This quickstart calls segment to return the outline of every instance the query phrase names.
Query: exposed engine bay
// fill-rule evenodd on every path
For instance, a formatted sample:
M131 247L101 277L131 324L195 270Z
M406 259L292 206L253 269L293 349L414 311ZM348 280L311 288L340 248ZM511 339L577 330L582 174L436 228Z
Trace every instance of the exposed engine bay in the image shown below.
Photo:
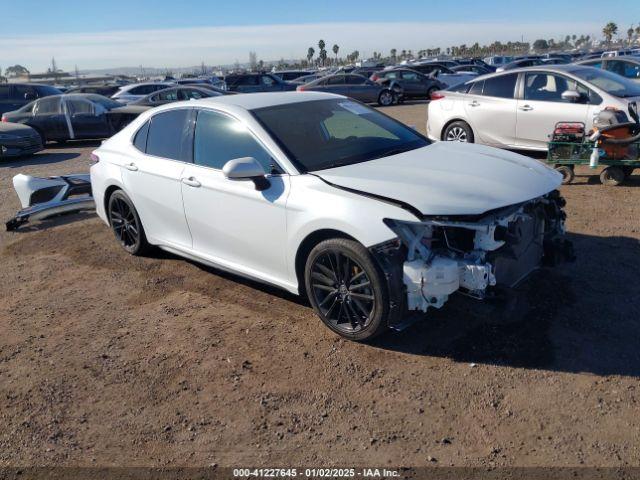
M474 217L425 218L421 221L409 222L386 219L385 223L398 235L399 247L403 253L394 257L402 260L402 283L406 290L406 310L426 312L430 308L441 308L453 292L460 292L478 299L484 299L494 287L503 288L513 287L542 265L554 265L562 261L574 259L572 244L564 238L565 230L564 223L566 216L563 210L565 202L557 190L546 195L527 202L502 208Z

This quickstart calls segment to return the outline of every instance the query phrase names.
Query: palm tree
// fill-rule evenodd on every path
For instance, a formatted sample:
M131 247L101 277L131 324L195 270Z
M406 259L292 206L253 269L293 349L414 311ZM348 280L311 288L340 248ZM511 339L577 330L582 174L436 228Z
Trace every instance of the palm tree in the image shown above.
M603 35L605 36L607 43L608 44L612 44L611 43L613 36L617 34L618 28L617 24L613 22L608 22L605 26L602 31Z
M395 62L397 57L397 50L396 48L392 48L390 51L390 55L393 61Z
M310 64L315 52L315 51L313 47L309 47L308 49L307 56L307 60Z
M337 66L338 61L338 58L339 46L336 44L334 44L332 48L332 50L335 56L335 61Z
M634 33L634 29L635 28L631 27L627 30L627 35L628 43L629 47L632 43L632 41Z

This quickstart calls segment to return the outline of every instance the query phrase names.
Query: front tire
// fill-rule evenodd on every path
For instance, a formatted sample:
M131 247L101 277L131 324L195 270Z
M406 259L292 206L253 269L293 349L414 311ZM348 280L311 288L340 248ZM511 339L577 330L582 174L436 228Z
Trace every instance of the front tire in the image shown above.
M388 296L382 275L366 248L357 242L352 240L338 238L323 241L313 248L308 257L305 268L305 285L309 300L315 311L326 326L343 337L357 341L368 341L386 330L386 321Z
M474 137L473 132L471 128L466 122L462 121L457 121L452 123L446 127L443 133L443 140L448 141L455 141L463 143L474 143Z
M109 197L107 210L109 223L116 238L125 251L132 255L137 256L143 255L150 250L143 227L138 214L130 198L121 190L117 190Z

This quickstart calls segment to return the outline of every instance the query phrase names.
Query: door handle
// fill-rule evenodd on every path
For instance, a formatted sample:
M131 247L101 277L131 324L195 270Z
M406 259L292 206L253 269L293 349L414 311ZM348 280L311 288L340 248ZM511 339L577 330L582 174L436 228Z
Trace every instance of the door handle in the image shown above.
M190 178L182 178L181 181L185 184L192 187L200 187L201 185L202 184L193 177L188 177Z
M138 167L133 162L129 164L127 164L126 163L125 168L131 171L137 171L138 169Z
M474 101L469 104L469 105L473 107L480 106L480 103L474 100Z
M534 108L529 105L525 105L518 108L523 111L529 111L534 110L532 109Z

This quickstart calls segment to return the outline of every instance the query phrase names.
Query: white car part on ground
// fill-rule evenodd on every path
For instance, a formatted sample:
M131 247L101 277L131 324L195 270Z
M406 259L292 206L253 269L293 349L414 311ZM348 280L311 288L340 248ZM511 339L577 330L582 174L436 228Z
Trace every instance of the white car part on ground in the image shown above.
M6 222L6 229L10 231L31 220L44 219L60 214L95 209L95 203L91 193L91 187L90 174L77 174L44 178L19 174L13 177L13 184L20 201L22 208L15 216Z

